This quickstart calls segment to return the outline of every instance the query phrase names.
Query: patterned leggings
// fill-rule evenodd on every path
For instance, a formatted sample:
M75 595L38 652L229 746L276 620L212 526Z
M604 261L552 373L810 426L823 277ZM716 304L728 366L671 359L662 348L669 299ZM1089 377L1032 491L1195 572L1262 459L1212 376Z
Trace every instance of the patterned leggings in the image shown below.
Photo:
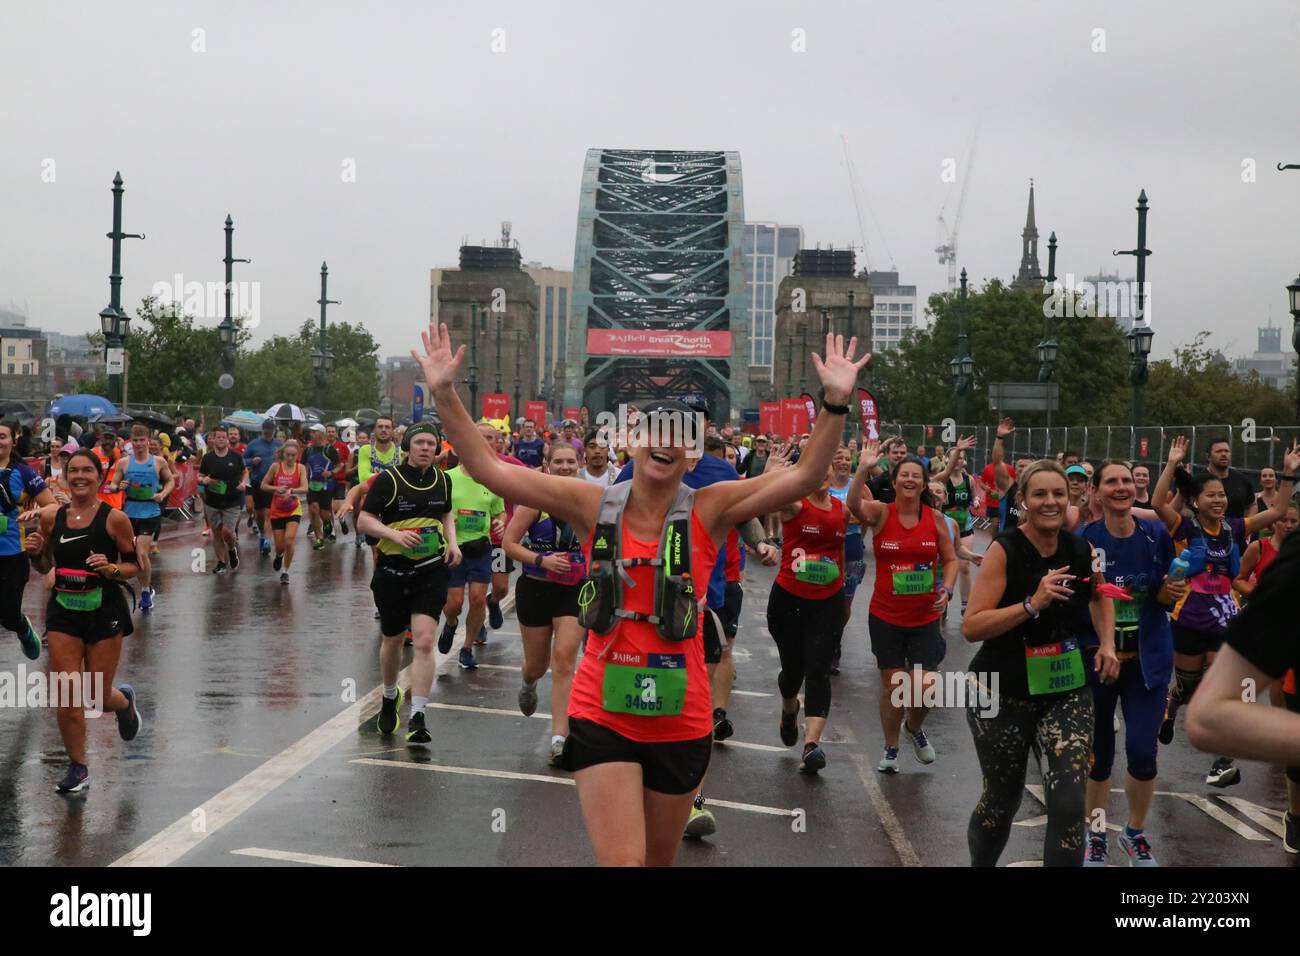
M1086 686L1065 695L1041 700L1000 697L995 716L985 716L978 705L968 708L967 715L983 777L983 792L968 825L968 843L973 867L994 867L1009 839L1012 823L1023 799L1029 750L1035 738L1048 764L1044 779L1047 820L1043 860L1044 866L1081 866L1083 861L1086 787L1093 726L1093 699Z

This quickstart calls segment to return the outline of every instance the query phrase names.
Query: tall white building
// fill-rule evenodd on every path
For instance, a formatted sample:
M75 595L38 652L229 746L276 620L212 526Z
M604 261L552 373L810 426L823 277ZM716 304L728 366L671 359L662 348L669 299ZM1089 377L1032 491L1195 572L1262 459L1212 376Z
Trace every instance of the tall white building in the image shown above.
M539 359L538 382L553 407L557 400L557 372L561 373L566 354L571 313L573 278L573 271L556 269L535 262L525 263L524 270L536 283L538 292L537 313L540 338L538 353Z
M803 227L761 222L746 222L743 247L746 281L750 297L750 365L771 368L773 363L776 291L782 279L793 273L794 258L803 244Z
M874 351L896 347L905 333L917 327L917 294L915 285L900 285L897 271L872 271L867 274L873 298L872 321L872 342L870 347Z
M1235 373L1242 376L1251 371L1256 371L1266 383L1277 389L1285 390L1296 377L1296 354L1283 346L1282 329L1273 326L1270 318L1269 326L1257 329L1257 350L1252 356L1239 358L1233 363Z

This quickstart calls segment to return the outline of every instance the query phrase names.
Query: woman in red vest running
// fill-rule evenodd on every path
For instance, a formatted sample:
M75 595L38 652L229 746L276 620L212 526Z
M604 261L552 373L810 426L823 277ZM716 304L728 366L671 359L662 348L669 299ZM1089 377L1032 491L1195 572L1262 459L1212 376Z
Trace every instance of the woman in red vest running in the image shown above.
M516 504L544 510L568 523L585 545L593 601L586 606L597 616L618 612L604 635L592 628L569 698L570 731L563 754L564 767L573 770L587 828L599 865L672 865L712 748L712 709L699 620L709 574L726 535L737 525L802 499L822 485L836 447L857 375L870 356L853 361L857 341L827 335L825 360L813 353L812 360L824 390L823 412L797 466L752 479L720 482L693 492L689 519L667 520L682 505L682 478L690 465L688 445L696 456L702 451L703 429L697 414L679 402L660 402L642 410L628 443L635 466L632 482L607 488L505 464L480 438L454 387L466 347L453 351L447 326L432 326L423 337L423 355L416 352L448 436L479 483ZM600 542L593 541L604 498L628 493L614 533L617 570L591 559L592 549L612 547L604 523ZM636 586L616 587L612 582L625 572ZM673 597L660 606L656 590ZM663 549L665 564L650 564ZM688 565L688 576L670 571ZM690 551L680 546L686 534Z
M905 727L918 761L933 764L936 754L922 727L927 711L926 694L933 695L938 668L947 650L941 627L960 568L946 520L930 496L925 465L911 454L894 465L890 476L896 499L888 504L862 499L868 473L878 460L880 443L871 441L865 444L848 500L864 528L872 531L876 573L869 613L871 643L881 677L880 715L885 741L884 755L877 768L881 773L897 773L900 729Z

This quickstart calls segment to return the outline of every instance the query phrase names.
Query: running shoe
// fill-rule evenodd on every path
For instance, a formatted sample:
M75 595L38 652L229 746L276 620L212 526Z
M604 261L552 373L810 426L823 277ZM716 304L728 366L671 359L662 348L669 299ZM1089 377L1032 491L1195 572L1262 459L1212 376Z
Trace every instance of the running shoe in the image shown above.
M798 722L798 717L800 706L797 706L794 712L787 713L783 710L781 718L779 731L782 742L787 746L794 746L797 742L799 733Z
M237 570L239 563L239 555L237 547L233 542L228 549L229 563L229 567L231 571Z
M313 542L312 549L317 551L322 550L325 546L325 539L317 539Z
M477 646L482 646L488 644L488 631L486 626L483 626L473 642Z
M130 684L122 684L118 688L128 700L129 707L125 710L117 712L116 716L120 738L126 741L131 741L136 737L143 724L143 720L138 708L136 692Z
M684 836L698 839L714 834L716 830L716 820L713 814L703 807L703 800L702 796L697 796L693 804L685 830Z
M1155 867L1159 866L1151 851L1151 847L1144 833L1140 831L1136 834L1130 837L1125 830L1119 834L1119 842L1121 847L1130 858L1132 867Z
M840 672L841 648L837 647L835 651L834 656L829 669L829 674L832 676L839 676Z
M222 574L228 572L228 567L226 563L222 561L219 561L214 569L213 573L218 574Z
M522 685L518 693L518 703L521 713L525 716L531 716L536 710L538 702L538 695L535 685L531 687L526 685Z
M283 553L276 553L273 563L273 569L278 572L282 569L283 563Z
M455 635L455 628L449 624L444 624L444 628L440 635L437 645L438 652L445 655L449 653L453 644Z
M376 719L376 728L379 733L386 736L394 733L398 725L398 713L404 697L403 690L399 687L396 697L390 699L386 697L382 698L381 710Z
M411 632L408 630L405 635L404 642L404 647L413 647L413 640Z
M41 654L42 641L28 617L24 616L23 621L25 628L24 632L18 636L24 655L31 660L37 660Z
M377 608L373 613L373 620L381 620L382 614Z
M349 532L347 520L343 518L340 522L341 533L345 535Z
M331 531L326 536L326 540L330 542L336 542L336 537L335 533Z
M491 599L487 601L489 626L495 631L503 627L504 619L499 602Z
M899 765L898 761L899 753L899 748L895 747L886 747L882 758L877 767L878 772L889 774L897 774L899 771Z
M1172 692L1167 699L1165 714L1158 732L1158 739L1161 744L1168 745L1172 743L1174 735L1174 722L1180 702Z
M1083 867L1106 867L1108 855L1108 842L1106 834L1089 833L1088 842L1085 853Z
M815 774L825 768L827 761L824 752L817 743L807 743L804 748L800 771L806 773Z
M1241 779L1241 774L1230 758L1218 757L1215 761L1205 781L1209 785L1224 788L1239 783Z
M71 761L66 775L56 788L57 793L76 793L86 790L90 785L88 769L85 765Z
M734 726L727 716L725 709L721 708L715 708L713 712L713 739L716 741L724 741L734 735Z
M205 528L202 533L202 537L210 537L212 533L211 528Z
M146 611L151 610L154 606L153 596L154 592L152 588L143 588L141 594L139 604L141 610Z
M478 666L473 653L469 648L462 648L459 653L458 660L459 668L469 670L477 669Z
M558 735L554 735L551 739L549 764L553 767L562 767L562 757L565 744L565 737Z
M1283 845L1286 852L1293 855L1300 854L1300 818L1288 811L1284 815L1284 832Z
M280 584L284 585L288 585L290 580L288 572L282 572L280 575Z
M426 744L430 742L432 737L426 726L425 715L422 711L417 711L408 716L408 731L406 735L407 744Z
M262 538L260 541L260 552L262 556L270 556L272 549L272 542L268 539Z
M923 729L913 733L908 730L907 734L911 741L916 758L923 764L932 764L936 758L936 753Z

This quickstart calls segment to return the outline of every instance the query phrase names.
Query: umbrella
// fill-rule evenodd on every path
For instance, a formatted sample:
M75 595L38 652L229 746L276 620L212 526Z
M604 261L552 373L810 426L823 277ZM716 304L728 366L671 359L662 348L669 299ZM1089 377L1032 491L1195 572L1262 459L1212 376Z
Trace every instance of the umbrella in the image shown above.
M373 424L379 417L385 417L382 412L369 408L362 408L357 410L354 416L360 424Z
M301 407L288 402L272 405L265 413L263 417L275 419L281 421L305 421L306 417Z
M320 423L324 421L324 412L318 409L311 407L303 407L302 410L304 416L304 420L311 423Z
M354 428L359 427L360 422L353 418L342 418L332 423L339 428Z
M52 403L50 407L50 414L55 417L65 413L77 417L90 417L98 415L115 415L119 413L117 407L107 399L100 396L77 394L65 396Z
M243 429L258 430L267 416L251 410L238 410L220 420L222 425L232 425Z
M149 410L134 411L124 408L122 413L135 421L150 425L161 430L170 430L175 428L176 422L170 417L165 414Z
M130 423L132 420L130 416L116 412L112 414L97 415L93 416L88 419L88 426L94 426L105 425L115 427L121 426Z

